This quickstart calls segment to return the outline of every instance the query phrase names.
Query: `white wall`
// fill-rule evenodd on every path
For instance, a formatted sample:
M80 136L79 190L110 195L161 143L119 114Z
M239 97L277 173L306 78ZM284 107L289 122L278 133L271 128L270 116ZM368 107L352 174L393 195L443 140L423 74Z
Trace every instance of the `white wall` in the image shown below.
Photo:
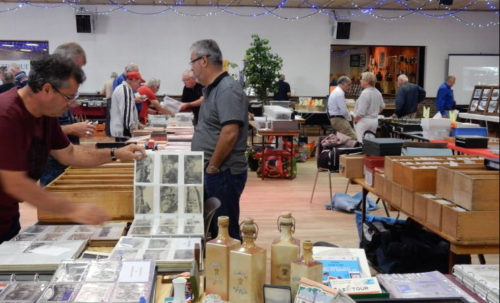
M180 80L182 71L189 68L189 47L196 40L207 38L215 39L219 44L225 58L242 66L242 60L251 41L251 33L271 40L272 52L280 54L284 61L283 71L297 96L321 96L327 93L330 64L330 44L427 46L427 58L425 72L425 88L431 98L446 75L448 54L487 53L499 54L499 27L477 28L467 26L450 18L440 19L411 16L401 20L389 22L369 17L352 18L351 40L334 40L330 35L330 24L327 16L317 14L307 19L289 22L270 16L254 18L238 17L223 13L203 18L193 18L170 12L156 16L142 16L119 11L105 15L98 15L97 30L92 34L77 34L76 29L74 11L68 7L53 10L28 7L14 12L0 13L0 40L48 40L51 52L62 42L75 41L81 44L87 52L88 64L84 67L89 80L81 87L80 92L92 92L100 90L102 84L112 71L122 72L128 62L137 62L145 79L153 77L162 79L160 93L181 94L183 85ZM465 20L478 23L498 20L498 16L490 13L465 12L459 15ZM278 12L282 15L298 16L310 14L310 10L285 9ZM178 9L193 14L211 12L213 8L186 7ZM149 12L161 10L161 6L130 6L135 11ZM230 8L242 14L261 12L258 8ZM0 11L17 5L12 3L1 3ZM107 10L113 6L97 6L98 11ZM90 10L95 10L94 6L86 6ZM385 12L394 15L398 12Z

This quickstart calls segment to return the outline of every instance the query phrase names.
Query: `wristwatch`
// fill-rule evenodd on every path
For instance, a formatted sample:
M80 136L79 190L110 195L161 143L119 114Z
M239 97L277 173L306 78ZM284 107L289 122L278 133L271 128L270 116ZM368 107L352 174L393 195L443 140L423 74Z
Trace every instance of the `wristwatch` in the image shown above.
M118 160L117 159L115 155L115 148L111 148L110 151L111 160L114 161Z
M216 173L220 172L220 169L212 165L210 165L207 167L207 171L210 173Z

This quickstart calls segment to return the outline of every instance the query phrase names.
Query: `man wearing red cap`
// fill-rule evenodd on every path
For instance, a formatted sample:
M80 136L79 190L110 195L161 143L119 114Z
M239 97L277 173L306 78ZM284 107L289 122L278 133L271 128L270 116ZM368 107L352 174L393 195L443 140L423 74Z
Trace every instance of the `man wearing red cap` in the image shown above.
M125 76L128 78L113 90L110 114L110 132L113 137L132 137L132 131L143 127L139 122L137 109L135 105L135 98L133 92L139 88L141 84L145 82L139 72L130 72Z

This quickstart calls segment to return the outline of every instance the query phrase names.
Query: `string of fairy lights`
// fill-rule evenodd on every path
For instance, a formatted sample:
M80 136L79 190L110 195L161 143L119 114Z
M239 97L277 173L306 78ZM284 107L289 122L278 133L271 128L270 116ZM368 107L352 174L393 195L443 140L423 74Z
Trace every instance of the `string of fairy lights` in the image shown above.
M453 9L447 6L440 10L430 10L436 6L438 0L427 0L415 7L410 6L409 2L405 0L396 0L392 2L399 4L403 9L390 11L396 11L398 15L388 16L388 9L383 9L389 0L381 0L368 7L357 4L355 0L348 0L355 12L348 11L347 15L338 15L333 12L329 2L321 6L312 3L307 0L302 0L302 7L310 10L305 15L291 17L282 15L281 11L285 8L289 0L283 0L278 5L271 7L266 5L260 0L253 0L255 7L261 11L250 13L240 13L235 11L235 3L239 0L231 0L228 4L221 5L211 2L206 6L210 11L203 13L189 13L181 10L189 5L184 4L184 0L180 0L173 3L166 3L162 0L155 1L154 11L145 12L138 10L134 0L129 0L124 4L111 0L109 4L114 7L108 9L95 11L85 10L84 12L100 15L105 15L120 11L131 14L146 16L156 16L172 12L182 16L198 18L215 16L223 13L238 17L247 17L256 18L264 16L271 16L286 21L294 21L306 19L316 15L322 15L338 19L348 19L366 16L385 21L393 21L400 20L413 15L419 15L428 18L435 18L440 19L451 18L460 23L469 26L483 28L500 25L498 20L482 23L469 22L460 17L461 13L465 12L478 5L487 6L487 12L499 16L499 9L489 1L472 0L460 9ZM10 8L0 10L0 14L16 11L28 7L44 9L60 9L69 7L79 12L83 12L79 0L62 0L61 4L51 4L23 1Z

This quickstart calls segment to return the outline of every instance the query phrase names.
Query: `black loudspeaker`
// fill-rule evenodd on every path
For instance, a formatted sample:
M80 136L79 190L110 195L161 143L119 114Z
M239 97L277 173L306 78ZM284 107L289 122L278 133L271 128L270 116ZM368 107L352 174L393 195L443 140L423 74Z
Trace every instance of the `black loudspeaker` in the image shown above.
M335 29L333 35L334 39L350 39L351 22L347 21L338 21L337 23L336 21Z
M91 33L93 32L92 19L92 15L88 14L77 14L76 17L76 24L77 32L80 33Z
M455 1L451 0L440 0L439 3L440 5L444 5L449 6L453 5L453 2Z

